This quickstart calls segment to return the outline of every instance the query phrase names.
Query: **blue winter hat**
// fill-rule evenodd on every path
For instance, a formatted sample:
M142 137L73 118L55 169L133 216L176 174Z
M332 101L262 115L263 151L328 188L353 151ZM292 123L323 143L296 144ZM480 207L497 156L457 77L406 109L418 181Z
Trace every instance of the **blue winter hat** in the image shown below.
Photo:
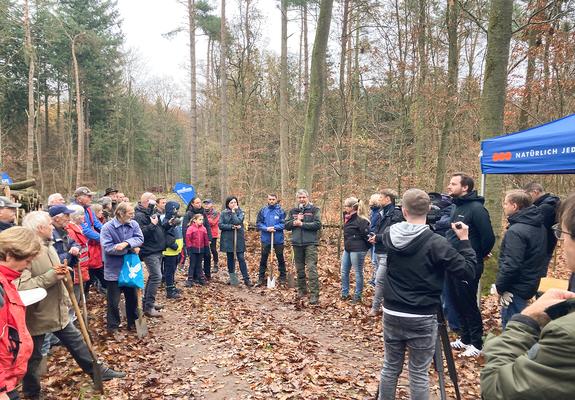
M175 201L168 201L166 204L165 209L165 213L166 219L170 219L176 215L180 207L179 203Z

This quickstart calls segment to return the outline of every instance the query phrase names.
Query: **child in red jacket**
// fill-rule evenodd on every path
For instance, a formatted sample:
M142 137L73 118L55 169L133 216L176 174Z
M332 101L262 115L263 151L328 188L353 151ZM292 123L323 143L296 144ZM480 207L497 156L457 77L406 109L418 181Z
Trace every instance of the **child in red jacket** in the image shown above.
M192 287L194 283L200 285L206 285L206 280L202 268L202 262L204 253L209 252L210 241L204 224L204 218L202 214L195 214L186 232L185 241L190 261L188 271L188 278L185 284L186 287Z

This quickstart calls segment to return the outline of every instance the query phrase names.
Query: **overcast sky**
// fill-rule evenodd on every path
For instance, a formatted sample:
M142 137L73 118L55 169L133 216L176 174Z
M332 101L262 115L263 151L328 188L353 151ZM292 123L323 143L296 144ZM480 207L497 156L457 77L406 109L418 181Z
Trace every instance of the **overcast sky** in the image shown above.
M124 33L127 49L135 51L144 65L144 72L151 77L171 77L179 87L189 85L187 66L189 62L188 35L183 32L170 39L166 39L162 35L186 24L186 8L175 0L118 0L118 6L122 20L122 29ZM279 54L281 30L280 13L278 6L279 0L255 0L254 3L263 16L261 31L262 40L258 43L260 48L264 47ZM203 61L206 47L205 37L197 36L196 52L200 65ZM238 8L237 0L228 0L226 4L227 19L233 18L237 13ZM298 35L291 35L290 40L290 47L296 51L299 41ZM294 22L289 25L288 34L296 34L299 30L298 24ZM219 0L211 0L211 4L218 5L219 16ZM289 18L297 18L297 13L291 12Z

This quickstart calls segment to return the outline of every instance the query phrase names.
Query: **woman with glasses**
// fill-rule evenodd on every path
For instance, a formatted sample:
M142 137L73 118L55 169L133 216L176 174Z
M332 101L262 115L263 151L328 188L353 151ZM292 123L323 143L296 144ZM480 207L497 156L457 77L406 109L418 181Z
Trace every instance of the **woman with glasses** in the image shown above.
M521 312L511 318L503 334L486 342L484 349L486 363L481 375L481 392L483 400L502 399L538 400L543 399L573 399L575 391L575 314L575 293L564 290L551 289ZM556 236L563 243L563 249L567 266L575 273L575 192L563 202L559 214L559 224L552 228Z

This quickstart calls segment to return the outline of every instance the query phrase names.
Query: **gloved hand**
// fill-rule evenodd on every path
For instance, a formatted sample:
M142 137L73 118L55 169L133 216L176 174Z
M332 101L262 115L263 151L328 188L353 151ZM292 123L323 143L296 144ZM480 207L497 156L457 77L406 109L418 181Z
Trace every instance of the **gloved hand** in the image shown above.
M501 307L508 307L513 301L513 294L509 292L505 292L500 296L499 303Z

